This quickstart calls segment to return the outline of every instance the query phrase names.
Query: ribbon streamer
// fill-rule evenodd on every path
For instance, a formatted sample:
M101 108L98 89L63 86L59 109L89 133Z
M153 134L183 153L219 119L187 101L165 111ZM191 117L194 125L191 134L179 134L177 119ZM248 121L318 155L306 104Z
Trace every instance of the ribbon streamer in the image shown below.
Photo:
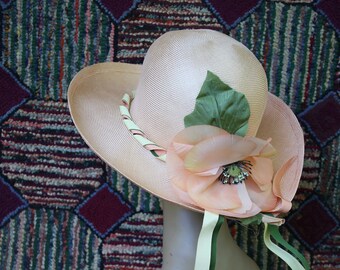
M199 235L196 253L195 266L194 270L214 270L216 263L216 246L217 236L221 227L224 222L224 217L220 215L212 213L208 211L205 211L203 221L202 227Z
M275 225L271 225L266 223L264 223L265 227L264 234L264 240L265 244L269 250L270 250L287 263L292 270L309 270L310 268L307 262L303 256L295 249L291 246L283 239ZM301 262L304 266L302 266L296 258L275 244L271 241L271 235L277 241L289 250L297 257L299 258Z
M268 228L269 231L272 237L280 244L286 249L292 253L302 264L306 270L310 270L310 267L307 261L304 256L288 243L283 239L282 235L281 235L277 226L273 226L269 225Z

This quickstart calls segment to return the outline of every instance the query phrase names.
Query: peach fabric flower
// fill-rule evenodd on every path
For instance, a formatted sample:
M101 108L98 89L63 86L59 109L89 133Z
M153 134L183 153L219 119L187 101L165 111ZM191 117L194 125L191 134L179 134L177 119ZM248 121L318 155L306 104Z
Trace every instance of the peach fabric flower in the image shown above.
M285 173L294 161L294 156L283 164L274 176L272 157L274 156L275 150L268 139L267 141L254 137L244 137L230 134L224 130L213 126L206 125L190 126L176 135L168 149L166 159L168 174L181 199L188 203L198 206L206 210L231 217L242 218L253 216L261 212L271 212L276 213L289 211L291 207L290 202L296 190L286 191L281 189ZM227 172L233 174L243 172L248 175L245 180L235 184L223 184L221 180L221 174Z

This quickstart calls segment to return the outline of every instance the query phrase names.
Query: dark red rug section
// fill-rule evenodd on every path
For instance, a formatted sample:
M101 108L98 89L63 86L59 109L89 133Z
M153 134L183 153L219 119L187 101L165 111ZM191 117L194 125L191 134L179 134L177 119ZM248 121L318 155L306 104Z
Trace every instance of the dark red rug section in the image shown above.
M77 211L80 217L82 217L101 237L105 237L105 236L122 222L126 219L126 217L132 214L133 212L130 206L111 190L107 185L103 185L101 188L94 193L77 208Z
M212 29L229 35L247 46L261 62L267 75L269 91L282 99L293 110L301 124L305 138L305 156L303 172L292 210L286 216L286 222L280 229L284 238L303 254L311 265L312 270L328 270L339 269L340 255L340 196L339 143L340 117L339 0L226 1L208 0L174 1L152 0L77 0L55 1L14 0L0 2L0 244L0 269L118 269L149 270L162 269L162 209L159 199L138 187L109 167L90 150L79 134L72 121L67 104L67 89L74 75L83 68L96 63L115 61L141 65L148 49L155 39L167 31L183 29ZM263 227L245 227L230 221L232 234L239 246L253 258L262 270L288 270L288 266L267 250L262 239Z
M0 65L0 119L4 119L7 115L24 102L30 96L30 92L22 85L18 79L14 77L12 73L6 68Z

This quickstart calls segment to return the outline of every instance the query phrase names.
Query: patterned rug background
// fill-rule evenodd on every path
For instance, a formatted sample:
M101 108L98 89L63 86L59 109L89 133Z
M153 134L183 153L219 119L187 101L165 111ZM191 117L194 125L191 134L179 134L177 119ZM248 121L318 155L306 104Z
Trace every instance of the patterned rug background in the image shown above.
M306 149L303 175L292 209L281 231L284 237L304 254L314 269L340 269L340 235L339 218L340 214L339 147L340 111L339 94L340 76L339 52L340 0L309 1L305 0L286 0L282 1L152 0L68 0L64 1L24 0L0 1L0 196L0 269L160 269L162 261L162 211L158 199L139 189L107 166L89 150L72 123L67 104L67 89L71 79L81 68L98 62L113 61L141 63L150 44L163 33L169 30L191 28L209 28L229 34L246 45L260 60L267 73L270 91L281 98L293 109L302 125L305 135ZM243 227L231 222L232 233L239 245L265 270L287 269L284 263L266 249L260 236L263 228Z

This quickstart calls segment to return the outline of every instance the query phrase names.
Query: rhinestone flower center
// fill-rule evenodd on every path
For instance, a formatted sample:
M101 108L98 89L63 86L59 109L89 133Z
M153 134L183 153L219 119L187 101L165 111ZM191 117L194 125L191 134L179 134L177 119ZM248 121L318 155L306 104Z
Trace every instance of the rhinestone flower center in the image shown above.
M241 183L246 180L251 173L252 165L250 161L240 161L230 164L223 166L223 170L220 176L219 175L219 180L224 184L237 184Z

